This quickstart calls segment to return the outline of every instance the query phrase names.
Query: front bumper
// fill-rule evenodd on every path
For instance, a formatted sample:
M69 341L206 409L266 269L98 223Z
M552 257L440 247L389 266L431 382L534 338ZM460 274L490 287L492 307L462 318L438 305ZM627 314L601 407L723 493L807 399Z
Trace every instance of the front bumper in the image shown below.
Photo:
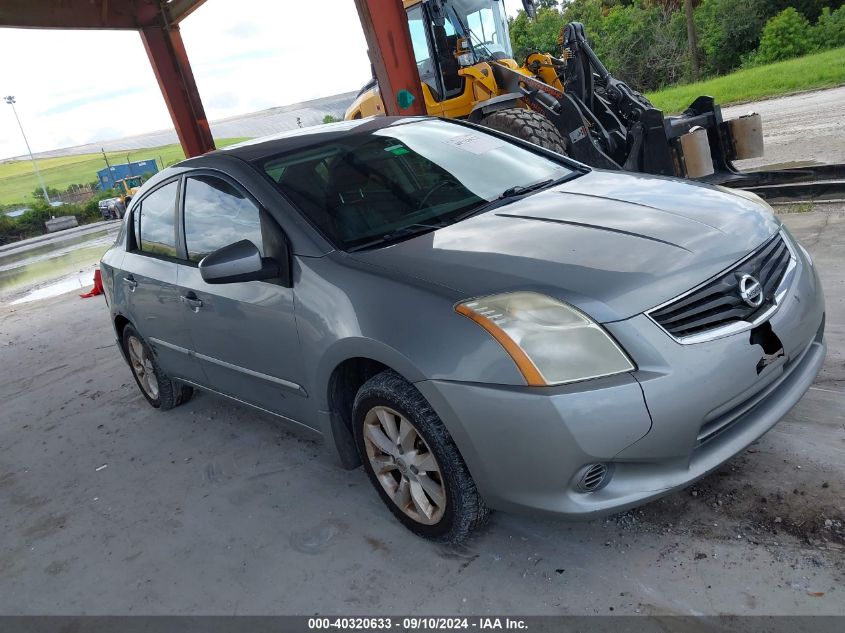
M683 487L700 478L751 444L779 421L801 399L823 365L826 349L823 336L824 301L816 271L802 255L787 297L768 323L782 344L784 355L758 371L763 348L751 343L748 331L705 343L680 345L644 315L605 326L639 363L635 373L551 388L512 387L429 380L416 385L436 410L458 446L482 496L491 507L504 510L530 510L578 518L624 510ZM594 463L610 464L611 476L605 487L590 493L579 492L576 481L585 466Z

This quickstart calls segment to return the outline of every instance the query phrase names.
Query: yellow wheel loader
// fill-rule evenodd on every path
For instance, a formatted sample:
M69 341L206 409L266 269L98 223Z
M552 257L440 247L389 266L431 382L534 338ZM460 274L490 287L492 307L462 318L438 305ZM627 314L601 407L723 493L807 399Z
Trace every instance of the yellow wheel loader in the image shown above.
M113 188L118 192L120 200L127 207L132 198L144 182L141 176L132 176L116 181Z
M503 0L404 0L404 4L427 113L432 116L464 119L524 139L597 168L616 169L699 179L716 183L749 185L748 175L737 172L731 161L763 155L762 127L759 115L755 114L724 122L719 107L711 97L698 97L681 116L666 116L639 93L611 75L589 46L582 24L570 23L561 35L560 58L546 52L532 52L521 64L514 59ZM385 113L375 78L363 88L344 116L350 120ZM535 15L534 0L523 0L524 8L531 18Z

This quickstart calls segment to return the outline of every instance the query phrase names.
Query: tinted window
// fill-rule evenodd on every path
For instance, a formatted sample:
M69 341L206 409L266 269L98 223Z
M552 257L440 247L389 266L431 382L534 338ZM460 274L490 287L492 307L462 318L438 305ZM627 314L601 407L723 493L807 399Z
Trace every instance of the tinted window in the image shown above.
M175 207L178 181L174 181L156 190L141 201L140 209L135 211L136 221L136 236L138 248L144 252L175 257L176 253L175 230Z
M347 250L395 236L397 231L412 229L430 230L459 220L469 213L497 199L508 189L564 178L573 171L565 164L481 131L442 121L428 120L386 127L368 132L351 132L339 141L327 142L266 161L262 165L267 174L276 181L280 189L336 244Z
M184 205L185 223L185 237L189 260L197 262L210 253L224 246L246 239L254 243L263 254L260 214L258 207L236 188L224 180L210 176L195 176L187 179Z

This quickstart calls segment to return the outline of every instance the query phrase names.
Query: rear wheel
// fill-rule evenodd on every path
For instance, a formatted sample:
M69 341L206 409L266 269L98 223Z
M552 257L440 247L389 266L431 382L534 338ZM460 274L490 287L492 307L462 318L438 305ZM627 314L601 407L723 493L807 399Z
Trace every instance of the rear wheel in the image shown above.
M151 406L164 410L170 409L189 400L193 392L191 387L172 381L163 371L158 364L150 348L146 342L132 325L126 325L123 332L122 341L135 380L142 393Z
M554 125L547 118L532 110L521 108L509 108L494 112L483 118L481 124L498 131L503 132L561 154L566 155L566 141Z
M373 377L362 386L356 397L353 410L354 433L366 472L381 498L398 520L416 534L440 543L457 543L463 541L474 529L485 521L489 513L456 446L437 415L417 389L393 371L388 370Z

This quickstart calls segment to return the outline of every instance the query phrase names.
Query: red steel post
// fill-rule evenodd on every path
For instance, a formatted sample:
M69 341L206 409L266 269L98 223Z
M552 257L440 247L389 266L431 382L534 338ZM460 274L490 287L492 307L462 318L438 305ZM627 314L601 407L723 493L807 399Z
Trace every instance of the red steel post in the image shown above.
M216 149L209 126L181 36L178 25L171 25L164 27L157 25L140 28L141 37L182 146L187 157L197 156Z
M425 107L405 10L401 0L355 0L369 50L370 60L373 65L387 115L425 115ZM408 92L414 99L408 105L409 97Z

